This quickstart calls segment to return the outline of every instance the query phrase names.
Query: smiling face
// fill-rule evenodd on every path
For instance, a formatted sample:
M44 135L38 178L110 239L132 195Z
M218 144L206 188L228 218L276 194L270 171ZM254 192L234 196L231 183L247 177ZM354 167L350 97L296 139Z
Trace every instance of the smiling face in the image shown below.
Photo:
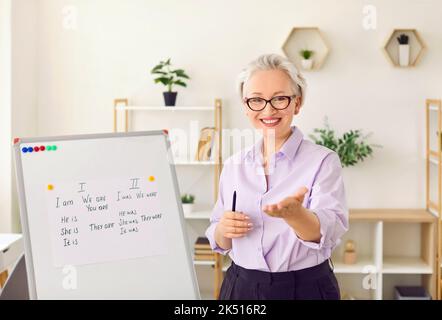
M243 103L246 114L254 127L263 131L264 137L274 133L276 139L282 139L288 136L291 131L291 125L293 116L299 113L301 98L297 96L292 98L288 107L283 110L278 110L274 108L268 102L264 109L260 111L252 111L246 104L245 99L257 97L263 98L269 100L277 96L292 96L295 94L292 89L289 76L283 70L260 70L254 72L247 82L244 83L243 92Z

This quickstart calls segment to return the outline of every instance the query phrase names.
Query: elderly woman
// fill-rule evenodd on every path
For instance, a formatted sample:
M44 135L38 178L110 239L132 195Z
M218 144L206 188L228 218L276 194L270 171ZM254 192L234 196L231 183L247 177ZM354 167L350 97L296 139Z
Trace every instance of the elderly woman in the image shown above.
M228 253L232 261L221 288L220 299L340 299L339 287L329 260L333 250L340 241L340 237L348 230L348 218L340 159L335 152L304 139L299 127L291 125L294 116L298 115L304 100L305 81L294 65L279 55L271 54L261 56L250 64L239 76L239 87L244 111L254 128L261 130L263 135L256 144L230 157L225 162L220 179L218 199L214 208L206 234L213 250L224 255ZM236 190L236 210L232 211L232 195Z

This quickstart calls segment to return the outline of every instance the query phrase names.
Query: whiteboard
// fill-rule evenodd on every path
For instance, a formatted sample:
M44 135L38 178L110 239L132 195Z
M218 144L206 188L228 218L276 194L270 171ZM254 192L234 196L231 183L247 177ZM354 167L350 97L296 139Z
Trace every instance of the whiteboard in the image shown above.
M187 238L179 191L167 134L162 131L137 132L19 139L14 144L14 150L29 288L31 299L200 299L192 257Z

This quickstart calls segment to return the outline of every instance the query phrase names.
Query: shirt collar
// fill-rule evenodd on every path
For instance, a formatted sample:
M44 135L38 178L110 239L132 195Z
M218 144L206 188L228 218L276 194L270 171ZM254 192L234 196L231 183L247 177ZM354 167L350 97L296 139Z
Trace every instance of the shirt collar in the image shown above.
M301 131L295 126L291 126L292 133L288 139L284 143L280 149L276 154L276 156L283 155L287 157L291 160L294 160L296 154L298 149L301 144L303 139L303 135ZM262 148L263 138L261 137L257 142L248 149L246 156L249 160L258 159L262 159L262 151L261 153Z

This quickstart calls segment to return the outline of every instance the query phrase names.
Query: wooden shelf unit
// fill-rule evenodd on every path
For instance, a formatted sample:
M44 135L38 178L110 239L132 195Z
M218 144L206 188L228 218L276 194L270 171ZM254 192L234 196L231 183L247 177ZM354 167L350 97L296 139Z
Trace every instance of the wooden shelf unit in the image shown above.
M393 287L384 288L387 278L394 274L398 281L393 285L404 285L406 281L401 279L400 275L412 275L421 278L415 283L425 287L433 298L436 298L436 250L435 243L437 231L437 219L425 209L351 209L350 214L350 229L334 252L333 261L341 263L343 248L346 239L353 239L360 230L353 228L358 223L362 229L371 224L374 229L372 254L371 259L363 259L362 261L374 262L371 272L376 282L376 286L371 294L373 299L385 299L393 296ZM418 252L413 252L412 248L408 248L405 240L412 244L421 243L417 248ZM340 264L344 271L352 268L352 265ZM397 236L406 233L408 234L406 240ZM368 274L367 270L363 270L363 274ZM343 273L337 269L336 274ZM356 244L360 243L361 239Z
M114 99L113 114L113 128L114 132L118 132L120 119L123 121L123 131L127 133L130 129L130 113L135 112L158 112L170 114L176 114L180 115L184 112L212 112L214 115L214 124L216 135L215 157L213 161L196 161L178 158L173 160L176 166L205 166L214 170L214 204L218 194L219 178L222 168L222 99L215 99L214 106L176 106L172 107L160 106L152 106L130 105L128 98ZM222 280L222 258L220 254L215 253L215 261L208 261L194 260L194 266L208 266L213 268L214 276L214 283L213 298L217 300ZM195 221L204 221L210 218L212 208L206 208L206 209L193 212L185 216L186 221L190 222ZM208 295L206 290L200 294L207 299ZM191 242L191 247L194 245Z
M382 300L387 295L384 291L391 291L392 288L384 288L385 277L416 276L421 278L420 282L435 299L436 297L436 267L435 256L436 218L425 209L351 209L349 217L350 223L350 229L344 236L342 241L334 251L332 258L335 273L338 279L343 292L361 292L358 298ZM386 227L393 228L403 225L419 225L420 239L411 239L421 243L419 255L394 255L386 254L384 248L387 240ZM357 262L351 265L343 264L342 253L346 238L356 240ZM373 280L374 290L362 289L362 281L370 274ZM229 257L224 257L223 269L224 273L231 263ZM360 242L370 245L363 250Z
M442 299L442 101L439 99L426 99L425 107L426 109L426 208L438 218L437 254L436 258L437 268L437 293L438 299Z

